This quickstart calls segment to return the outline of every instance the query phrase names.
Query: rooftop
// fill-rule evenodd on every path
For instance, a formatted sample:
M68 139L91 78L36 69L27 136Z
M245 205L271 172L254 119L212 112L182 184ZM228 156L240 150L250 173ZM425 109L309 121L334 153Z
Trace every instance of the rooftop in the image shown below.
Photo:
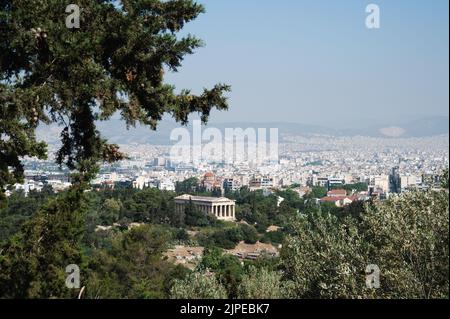
M346 196L347 194L346 190L342 189L334 189L336 190L332 190L327 193L328 196L334 196L332 195L342 196Z
M358 198L354 196L327 196L319 199L321 200L319 201L326 202L336 202L347 199L353 201L357 200Z
M179 200L188 201L190 200L195 201L208 202L213 203L217 203L235 201L224 197L219 197L221 198L215 197L196 196L185 194L175 198L175 200Z

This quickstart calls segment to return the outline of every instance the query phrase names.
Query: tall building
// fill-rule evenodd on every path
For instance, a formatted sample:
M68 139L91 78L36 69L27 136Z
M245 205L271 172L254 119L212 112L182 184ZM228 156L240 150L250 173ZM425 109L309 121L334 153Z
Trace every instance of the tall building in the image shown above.
M250 189L255 189L253 190L261 189L265 189L270 188L274 186L274 179L270 177L254 177L250 180L249 185Z
M313 186L318 186L328 188L328 177L319 177L321 176L314 175L313 178Z
M410 188L415 188L419 187L422 183L422 181L421 177L410 175L405 175L401 176L401 186L402 190L404 190Z
M166 159L162 157L156 157L158 158L154 158L153 162L153 166L156 167L164 167L166 164Z
M175 191L175 185L171 180L167 179L162 179L164 180L158 180L158 189L162 190L171 191Z
M401 178L399 172L399 166L392 168L391 172L389 175L389 192L398 194L401 193Z
M369 192L380 191L384 193L388 193L389 191L389 176L387 175L379 175L375 176L371 176L368 178Z
M226 178L223 183L223 187L225 190L232 191L236 191L240 189L241 185L239 181L237 179L233 178Z
M333 189L331 188L336 187L343 186L345 183L345 179L337 177L329 177L328 180L327 186L328 190Z

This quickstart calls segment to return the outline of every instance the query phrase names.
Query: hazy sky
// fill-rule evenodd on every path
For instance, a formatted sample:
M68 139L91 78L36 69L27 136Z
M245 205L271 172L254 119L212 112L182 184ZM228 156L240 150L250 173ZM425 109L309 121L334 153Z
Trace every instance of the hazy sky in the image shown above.
M173 83L179 88L192 88L195 93L220 81L232 85L233 91L230 95L230 112L214 112L210 121L222 122L237 121L284 121L331 125L343 127L356 123L360 126L370 123L408 120L427 115L448 115L449 93L449 67L448 0L375 0L369 1L347 0L200 0L208 12L186 26L186 32L192 33L205 41L206 47L199 49L196 54L187 58L179 73L167 77L168 82ZM365 9L369 3L378 4L381 10L381 28L377 30L368 30L365 25L366 14Z

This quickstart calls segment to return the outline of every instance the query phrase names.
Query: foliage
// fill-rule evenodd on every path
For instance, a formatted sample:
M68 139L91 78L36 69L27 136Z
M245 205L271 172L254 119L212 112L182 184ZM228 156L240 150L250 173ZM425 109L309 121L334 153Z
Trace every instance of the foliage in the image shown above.
M181 281L185 279L191 272L191 271L183 266L179 265L177 265L168 271L163 284L164 286L164 290L165 296L166 298L170 298L171 294L171 290L174 285L177 281Z
M203 121L207 121L212 109L226 110L228 106L224 93L230 90L228 85L219 84L197 96L186 89L177 94L174 86L164 83L165 70L177 72L185 56L191 54L202 45L201 41L193 36L178 36L185 24L194 20L204 11L204 7L190 0L154 1L121 1L122 6L116 6L112 0L99 1L89 0L82 1L80 29L65 28L65 16L66 3L56 0L34 2L11 0L0 2L0 132L0 181L1 197L5 186L21 180L23 176L23 168L20 159L26 156L45 158L46 144L36 141L35 130L39 124L57 123L63 127L61 134L62 145L56 155L58 163L65 164L74 171L84 160L113 162L124 158L117 145L109 144L101 136L96 127L95 120L108 120L118 112L129 127L141 123L155 129L165 113L185 125L191 112L199 113ZM77 168L87 169L86 164Z
M195 178L190 178L185 180L181 182L176 182L175 189L177 193L182 194L191 194L195 193L199 184L199 180L198 179L194 177Z
M236 210L236 218L239 220L243 220L249 224L254 225L259 232L262 233L272 224L277 222L277 218L279 211L277 204L277 196L273 195L267 196L263 195L262 191L251 192L246 186L230 195L230 199L235 199L238 206Z
M216 271L220 269L220 265L222 260L223 255L223 251L221 248L215 247L207 247L204 251L202 259L199 265L199 269Z
M217 271L216 276L218 278L219 282L223 284L226 289L228 294L228 298L233 299L237 298L238 290L240 285L243 272L243 268L241 262L237 257L227 254L225 254L222 259L219 270Z
M99 214L101 224L106 226L111 225L119 220L121 208L122 205L120 201L113 199L107 199L103 204Z
M252 242L260 236L252 225L217 222L200 227L199 243L207 247L198 269L203 275L214 276L206 283L212 287L211 298L224 292L227 298L252 298L258 296L265 298L448 298L448 192L431 191L406 193L383 202L356 202L346 207L327 211L324 206L306 206L302 214L293 214L294 206L302 204L294 194L284 193L286 200L277 208L279 216L286 212L287 224L282 230L263 234L262 241L283 245L280 262L276 258L242 262L219 248L231 249L240 241ZM189 237L184 226L174 228L170 202L175 194L154 189L135 190L126 188L84 192L83 176L79 174L80 184L56 196L48 187L42 193L32 192L26 197L20 192L15 192L0 213L4 217L2 235L4 239L0 255L0 295L5 298L73 298L77 292L64 288L65 267L69 263L78 263L82 268L85 298L166 298L175 288L181 295L181 283L187 280L190 271L180 266L175 267L162 258L162 254L174 240L186 241ZM93 231L98 223L108 224L120 217L123 221L129 215L131 221L152 221L160 226L148 225L128 231L116 228L103 232ZM244 192L242 207L259 207L267 218L272 217L273 198ZM381 270L381 288L376 290L365 287L365 270L368 264L376 264ZM205 294L201 285L195 293L199 295ZM256 198L265 202L264 206L253 202Z
M224 288L226 297L233 298L261 295L267 298L279 298L278 286L283 298L447 298L448 292L448 192L408 192L384 202L356 202L331 214L319 206L307 206L302 214L294 214L280 231L258 234L253 225L220 222L195 229L199 230L196 240L206 248L198 269L204 275L211 271L216 284L209 282L214 288L213 296ZM168 244L189 240L185 224L174 226L172 217L162 218L164 214L171 217L173 193L150 189L138 190L123 189L82 192L73 189L56 195L49 190L42 193L30 192L27 198L21 192L13 193L7 207L0 211L4 217L2 235L4 239L0 255L0 295L4 298L18 297L25 298L74 297L78 291L70 291L64 287L65 267L70 263L79 264L82 269L82 285L86 286L84 298L165 298L171 295L172 288L187 279L189 271L180 266L176 267L163 259L161 253L168 248ZM280 258L264 258L254 261L241 261L221 250L234 248L239 241L253 242L257 237L262 237L261 241L283 246ZM106 206L119 213L120 223L128 221L123 228L116 227L106 231L94 231L102 220ZM366 266L375 263L381 270L381 288L376 291L365 287ZM154 223L127 231L126 225L130 222L141 221L143 216ZM281 279L270 293L265 289L267 282L274 282L281 274ZM293 209L289 204L295 202L289 199L278 210ZM271 209L271 198L263 197L270 204L265 207Z
M315 186L311 188L311 193L307 194L306 197L309 198L322 198L326 196L327 194L327 189L324 187L319 186Z
M4 78L3 62L4 48L6 44L3 39L5 35L3 28L4 22L2 17L4 1L0 5L0 106L0 206L6 198L4 193L7 187L23 181L24 168L21 159L25 156L36 157L40 159L47 159L45 142L37 142L35 132L36 124L34 118L35 114L30 112L31 108L26 101L16 101L14 96L15 90L3 82ZM28 116L28 119L23 118Z
M111 250L97 250L93 253L88 266L89 270L88 277L86 281L86 298L136 298L145 299L164 298L166 293L167 281L173 267L167 262L162 259L162 254L166 249L170 236L168 232L162 228L149 225L135 228L127 232L119 234L113 239Z
M183 228L181 228L177 230L175 235L175 239L181 241L181 242L190 240L189 239L189 235L185 229Z
M445 169L441 177L440 176L441 183L441 187L448 190L449 188L449 168Z
M293 293L298 298L343 298L358 295L363 283L361 279L367 263L360 252L361 246L363 246L362 240L352 220L348 219L341 222L335 216L319 213L314 213L299 218L293 225L294 230L286 239L281 252L281 262L284 269L286 279L293 282Z
M237 291L241 281L243 270L241 263L237 257L224 253L221 248L213 247L211 248L206 248L202 260L199 265L198 269L203 270L212 271L220 283L223 284L227 291L229 298L237 298Z
M331 189L342 189L346 190L348 194L349 194L354 191L360 192L369 190L368 189L368 187L367 183L356 183L352 184L348 184L336 186L332 186Z
M208 234L203 235L199 237L199 241L203 246L207 247L214 246L219 247L225 249L233 249L239 242L243 240L243 235L241 229L237 227L228 227L224 228L218 229Z
M38 125L56 123L63 127L61 134L62 145L55 157L60 165L66 164L72 172L73 188L44 204L36 213L30 208L27 221L13 220L6 236L7 240L0 250L0 296L27 298L69 297L72 293L65 288L65 266L70 263L82 264L83 252L80 246L86 218L91 232L97 221L104 224L131 217L135 220L180 223L180 216L167 215L167 200L155 201L135 198L134 203L110 198L106 200L84 199L88 184L98 173L98 161L112 162L125 158L116 145L108 144L96 129L96 121L109 119L118 112L129 127L141 123L154 129L165 114L170 114L178 123L187 124L189 113L198 112L206 123L212 109L226 110L228 106L224 94L230 87L220 84L196 96L186 89L175 94L175 87L164 83L165 70L176 72L185 57L201 45L201 41L192 36L178 37L185 24L197 18L205 9L191 0L155 1L121 1L121 7L110 0L103 1L83 0L82 4L81 29L64 28L66 4L56 0L32 2L12 0L0 2L0 202L4 206L6 187L23 180L22 157L46 158L46 144L36 140L35 131ZM154 232L143 229L123 235L112 241L111 250L95 251L90 266L92 271L87 292L91 297L124 295L145 298L162 297L162 281L158 275L170 268L158 258L164 237ZM87 205L100 203L102 208L93 210Z
M303 199L300 198L299 194L291 189L286 189L288 190L279 191L278 190L276 194L284 199L282 205L283 203L286 205L292 208L296 208L297 209L301 208L303 203Z
M242 234L242 238L246 244L254 244L258 241L259 237L257 231L253 226L246 224L242 224L241 223L240 228Z
M341 213L343 209L341 207L335 206L337 205L333 202L322 202L324 203L320 203L320 211L326 213L332 214L337 216Z
M220 284L213 274L207 274L199 272L194 272L190 274L183 280L176 280L171 290L171 298L174 299L227 299L227 292L223 285Z
M28 193L27 197L23 191L16 191L12 193L5 205L0 211L0 244L19 231L24 222L26 221L34 215L44 203L55 196L51 187L45 187L39 192L33 190Z
M382 204L369 206L364 221L366 233L365 240L372 244L371 257L372 263L377 264L382 272L382 289L377 292L377 296L388 298L449 298L449 198L447 192L438 192L430 191L406 193L399 198L393 198Z
M285 231L279 230L278 231L270 232L265 233L262 239L261 238L261 242L265 243L278 244L282 244L284 240L285 236Z
M186 225L191 226L207 226L210 224L207 215L203 212L195 205L193 203L191 199L188 204L186 206L184 211L185 217L185 221Z
M72 296L72 292L65 287L66 267L71 264L76 264L81 267L83 261L80 246L80 242L83 231L83 223L86 207L79 188L72 189L45 204L34 216L25 222L20 231L11 237L0 249L0 296L4 298L59 298Z
M444 192L430 192L407 193L384 202L369 203L360 219L348 217L340 218L327 214L317 213L302 216L294 223L293 230L284 243L281 255L281 262L285 272L285 279L292 281L292 294L298 298L448 298L449 271L448 230L449 225L448 194ZM381 270L381 289L368 289L365 284L366 266L376 264Z
M272 271L265 268L258 269L255 267L251 266L242 277L241 283L240 283L238 295L240 299L279 299L283 297L282 284L281 279L282 275L278 272Z

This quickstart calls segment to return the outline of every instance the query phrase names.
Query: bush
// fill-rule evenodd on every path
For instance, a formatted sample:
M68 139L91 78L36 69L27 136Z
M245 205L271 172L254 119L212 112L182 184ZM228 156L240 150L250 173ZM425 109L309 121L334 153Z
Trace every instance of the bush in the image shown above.
M190 201L186 206L185 211L185 222L187 226L191 226L195 227L196 226L201 227L208 226L210 222L207 215L201 211Z
M264 236L261 241L264 243L278 244L282 244L285 236L285 233L282 231L277 231L275 232L266 232L264 235Z
M181 280L175 280L175 281L171 290L171 299L227 299L227 292L223 285L220 284L214 275L209 275L199 272L195 272L188 275L185 279Z
M240 228L244 242L248 244L255 244L258 240L259 237L258 234L257 230L253 226L245 224L241 224L243 225L240 225Z
M281 261L287 279L292 280L294 297L300 298L449 298L449 199L447 191L438 192L428 191L407 193L387 201L367 205L364 213L358 219L350 217L340 218L327 214L316 213L301 217L293 224L292 233L288 236L281 252ZM366 287L366 268L370 265L377 265L381 272L379 289L370 289Z
M240 242L240 238L235 236L235 232L231 232L228 230L219 230L214 233L211 237L212 241L213 242L215 246L225 249L232 249Z
M271 271L265 268L259 269L253 267L249 267L248 271L243 275L238 291L238 297L241 299L277 299L282 298L283 294L282 292L281 275L279 272Z
M175 234L175 239L181 241L185 241L189 240L189 235L185 229L183 228L179 229L178 229Z

